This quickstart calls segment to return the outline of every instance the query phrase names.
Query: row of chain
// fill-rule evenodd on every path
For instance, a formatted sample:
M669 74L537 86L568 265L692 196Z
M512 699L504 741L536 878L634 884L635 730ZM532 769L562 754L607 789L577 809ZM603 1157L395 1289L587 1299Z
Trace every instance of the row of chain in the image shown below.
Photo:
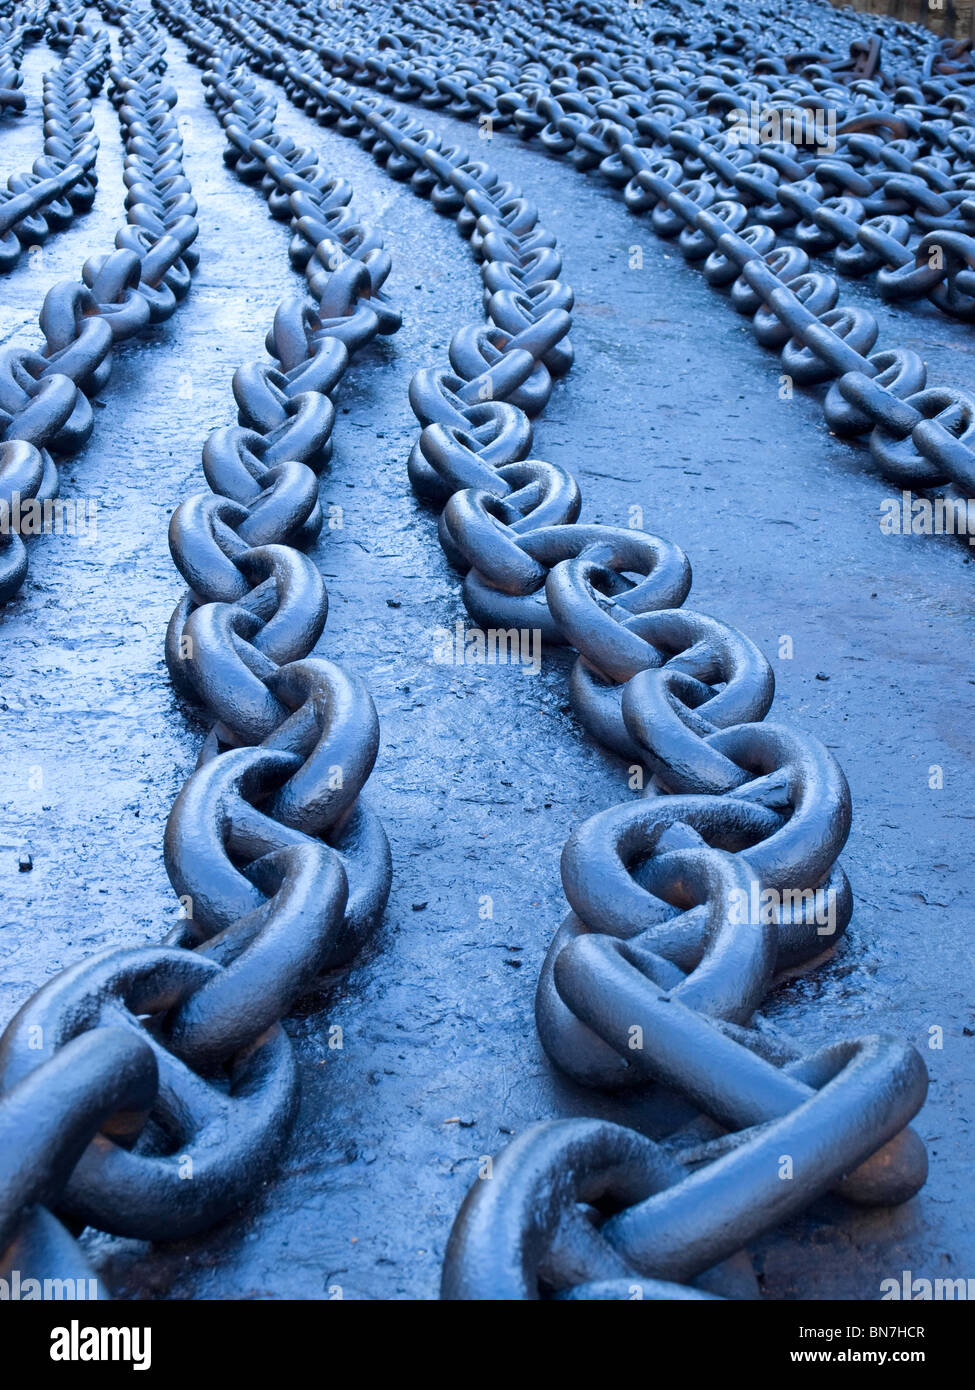
M711 286L728 289L732 307L749 318L758 342L781 353L784 372L799 386L830 384L822 406L831 431L846 438L863 436L882 475L903 488L935 489L949 483L961 506L975 494L975 395L953 386L927 386L927 367L913 348L876 348L880 325L868 308L841 304L836 278L811 268L810 256L833 251L835 268L845 275L873 274L881 294L897 303L923 297L962 319L975 316L975 183L970 65L947 75L909 78L902 70L892 91L867 78L844 86L820 63L789 74L785 57L761 48L746 62L747 43L733 56L659 46L648 53L602 36L582 46L556 37L537 4L525 12L536 41L526 58L506 53L500 26L482 37L483 57L469 41L460 55L449 37L464 13L401 5L373 52L361 48L361 36L377 17L320 15L337 33L315 51L314 20L260 8L272 43L264 45L266 62L277 41L295 45L295 63L307 71L321 60L331 73L481 124L481 134L509 128L582 171L598 171L661 238L675 239L685 260L700 267ZM802 111L836 119L836 149L817 155L784 140L753 141L728 132L729 111ZM525 48L525 33L516 24L509 35ZM547 27L554 39L542 48L536 37Z
M45 341L40 349L9 347L0 352L0 498L9 519L31 498L43 504L57 496L59 481L54 457L74 454L85 445L95 425L91 401L111 377L113 347L171 316L188 291L197 257L191 245L197 236L196 205L182 167L182 144L172 112L177 94L160 76L164 66L161 42L148 15L127 10L122 30L123 57L108 70L125 146L126 224L116 232L114 251L90 257L83 265L80 281L58 281L45 295L38 321ZM0 535L0 602L13 597L23 584L28 566L26 547L16 527L11 525Z
M63 61L43 79L44 154L35 160L30 172L9 175L0 206L0 275L14 268L25 247L42 244L52 232L68 227L77 213L89 210L94 200L96 186L95 167L98 145L90 103L100 90L110 61L108 37L84 27L73 36Z
M443 1279L447 1297L628 1296L635 1280L646 1296L750 1296L756 1286L739 1250L754 1236L832 1187L864 1204L901 1202L918 1190L926 1174L925 1150L907 1123L923 1102L927 1077L918 1053L893 1038L864 1038L805 1057L747 1025L779 968L810 961L846 927L852 901L837 859L849 829L847 782L830 754L815 740L764 720L772 699L772 671L752 643L727 625L680 608L690 585L689 565L677 547L655 537L577 522L581 499L574 479L557 466L530 458L531 422L572 357L566 339L572 294L558 278L561 260L533 205L487 165L450 146L383 97L360 97L313 59L306 36L289 51L286 6L256 13L224 2L207 7L211 24L183 4L158 1L166 23L212 61L224 48L220 28L312 115L361 142L385 168L456 219L480 261L489 323L460 330L450 342L451 372L421 370L411 384L411 403L424 429L410 459L410 476L419 495L443 503L439 534L449 558L463 571L466 607L482 628L534 628L580 652L572 677L573 706L592 733L652 773L647 797L598 814L574 832L563 854L563 880L573 912L552 944L538 992L538 1018L543 1043L558 1066L587 1085L630 1087L664 1081L686 1097L710 1122L680 1158L619 1127L586 1121L552 1122L523 1135L496 1160L493 1181L475 1184L454 1227ZM734 908L770 891L779 907L743 921ZM812 907L822 896L836 906L832 937L826 943ZM776 1164L783 1151L796 1157L797 1177L784 1189ZM591 1206L619 1208L597 1233Z
M351 959L381 916L391 880L388 846L380 824L358 799L377 752L378 726L372 701L360 682L312 652L324 627L328 601L319 573L302 552L323 524L315 474L328 457L334 408L329 397L356 349L399 326L399 315L381 290L391 264L378 237L351 212L351 187L274 129L274 106L227 64L208 73L208 95L228 133L227 161L245 181L260 180L273 214L292 223L291 260L304 269L311 297L291 295L279 305L267 341L271 364L246 364L233 377L240 425L214 430L203 449L204 472L213 493L188 499L175 511L169 532L174 560L190 587L171 621L166 654L175 682L217 721L166 826L166 863L182 906L180 922L159 947L108 950L57 975L22 1008L0 1041L3 1153L0 1265L85 1277L85 1260L47 1206L83 1224L138 1238L174 1238L204 1229L238 1206L273 1169L297 1106L297 1069L280 1021L322 973ZM129 25L132 11L105 0L107 18Z
M26 100L23 90L23 78L20 70L26 46L43 34L46 0L28 0L28 3L12 6L9 14L0 17L0 117L13 113L19 114L26 109Z

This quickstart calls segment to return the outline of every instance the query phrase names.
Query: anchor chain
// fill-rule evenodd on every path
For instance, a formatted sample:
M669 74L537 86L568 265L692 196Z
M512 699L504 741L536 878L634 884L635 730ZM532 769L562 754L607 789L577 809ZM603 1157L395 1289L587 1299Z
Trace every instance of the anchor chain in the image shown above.
M28 3L14 5L10 14L0 17L0 117L9 113L20 114L26 109L26 99L22 90L23 80L20 70L25 48L42 35L44 24L45 0L28 0Z
M170 538L174 560L190 587L170 623L166 652L175 682L217 721L169 818L164 856L182 907L180 922L159 946L109 950L60 973L23 1006L0 1040L1 1113L8 1167L0 1178L0 1267L39 1276L54 1269L90 1276L84 1256L49 1209L116 1234L169 1240L204 1229L235 1208L272 1173L295 1112L298 1082L291 1046L279 1022L322 973L351 959L377 922L389 891L390 861L384 830L358 797L376 755L379 723L362 683L313 651L324 626L328 603L323 581L302 550L323 525L315 474L328 457L334 409L329 397L358 346L399 327L399 315L381 290L390 262L379 238L353 216L350 186L273 130L274 111L228 54L207 73L208 96L228 131L227 162L246 180L261 178L272 212L293 221L292 261L304 269L312 299L291 295L280 304L267 340L271 364L246 364L233 377L241 424L212 431L202 454L211 494L190 498L173 513ZM108 18L130 15L112 3Z
M150 14L126 8L121 17L121 57L108 70L124 142L127 224L116 232L114 251L93 256L84 263L80 281L60 281L46 293L38 319L45 341L39 351L12 347L0 351L0 498L7 522L0 532L0 603L15 595L27 577L28 559L21 533L34 535L36 513L57 495L59 483L55 457L77 453L89 439L95 421L90 401L106 384L111 374L113 346L170 317L188 292L197 257L192 245L197 236L196 205L182 167L182 144L172 111L177 93L164 79L164 46Z
M835 277L811 267L810 257L833 252L835 268L846 276L871 275L882 297L901 303L923 298L956 318L975 318L975 134L971 96L975 72L968 51L948 58L929 33L904 25L887 26L890 71L848 72L839 53L788 52L788 41L803 28L775 10L776 31L786 35L781 54L771 48L767 8L758 5L734 33L719 26L687 46L666 28L644 34L643 48L633 34L607 22L571 41L572 22L554 24L541 4L499 10L495 24L468 24L462 9L398 6L384 31L373 7L351 4L346 18L321 6L315 19L290 8L247 4L225 6L229 28L236 13L263 24L271 40L250 40L265 72L280 64L279 41L321 62L334 75L479 124L482 131L510 130L621 191L627 208L680 250L751 324L757 341L781 354L785 375L802 388L831 383L822 405L830 430L845 438L865 437L878 471L901 488L942 488L963 507L975 496L975 395L954 386L928 385L926 365L912 348L879 346L877 317L860 305L842 305ZM781 139L756 142L729 133L728 112L749 113L756 106L767 116L802 110L835 119L837 148L818 154ZM642 10L635 9L624 20L639 28ZM830 12L816 5L815 23L825 22ZM846 26L867 17L843 16Z
M99 93L110 61L108 35L79 25L63 61L43 79L44 154L35 161L30 172L10 175L0 205L0 273L7 273L16 265L25 247L43 244L52 233L68 227L78 213L89 210L94 200L96 185L95 167L98 146L91 109L91 99Z
M579 522L579 486L563 468L530 457L532 416L545 405L553 373L567 369L570 294L558 279L561 260L535 209L488 165L449 147L385 96L363 97L325 70L331 55L315 38L315 21L328 33L326 9L292 42L288 6L263 11L222 3L205 7L210 20L246 48L252 66L278 82L320 121L358 139L388 171L454 217L480 260L490 326L461 329L450 342L451 373L422 371L412 380L411 402L423 429L410 460L410 477L419 495L442 504L440 536L449 559L463 571L467 610L483 626L541 628L545 640L575 647L572 706L590 732L650 774L645 796L597 814L574 832L563 853L563 882L572 912L553 942L539 987L536 1016L552 1061L583 1084L618 1088L667 1083L690 1101L703 1117L694 1133L663 1148L618 1126L588 1121L549 1122L522 1135L497 1159L492 1180L475 1183L455 1223L445 1261L443 1295L450 1298L754 1297L757 1286L741 1248L830 1189L865 1205L905 1202L926 1179L926 1152L908 1123L923 1103L928 1078L918 1052L897 1039L867 1036L808 1055L754 1025L753 1015L782 967L810 963L844 932L853 905L839 857L850 827L850 792L837 762L814 738L765 720L774 694L771 670L754 644L730 626L683 608L691 571L681 550L662 538ZM165 22L200 54L212 53L215 41L185 4L157 0ZM495 315L496 298L508 292L519 314L517 327ZM832 920L820 921L818 903L829 903Z
M315 472L327 459L334 411L329 397L357 347L399 326L399 316L381 290L390 262L378 238L351 214L351 188L273 130L273 103L263 101L229 56L207 73L208 93L228 133L228 162L245 179L263 176L272 211L293 220L292 261L304 268L313 300L293 295L280 304L267 340L272 362L241 366L233 381L241 425L214 430L204 449L204 470L213 494L190 498L174 512L171 528L173 558L190 587L170 625L167 655L175 679L216 721L194 772L173 807L166 833L166 865L183 907L182 920L158 947L110 950L59 974L26 1003L0 1039L1 1121L13 1137L42 1110L47 1128L28 1145L6 1144L17 1161L1 1186L0 1265L19 1269L88 1268L48 1208L121 1235L170 1239L205 1229L241 1203L272 1172L293 1118L298 1090L294 1059L280 1021L321 973L352 958L376 923L388 896L390 868L385 832L358 797L378 749L378 722L366 688L333 663L311 655L325 623L327 597L319 573L301 551L323 525Z

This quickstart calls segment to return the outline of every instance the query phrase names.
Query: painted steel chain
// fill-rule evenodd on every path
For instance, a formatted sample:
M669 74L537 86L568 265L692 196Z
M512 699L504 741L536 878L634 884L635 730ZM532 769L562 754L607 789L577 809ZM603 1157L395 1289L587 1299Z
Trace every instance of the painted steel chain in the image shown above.
M882 295L900 303L924 296L946 312L966 318L975 315L975 138L971 54L947 58L931 36L906 24L889 27L911 44L898 46L886 90L879 81L825 67L821 54L774 54L757 16L738 45L701 39L699 50L675 47L671 30L654 31L662 42L640 50L623 32L585 34L585 46L570 41L539 4L499 10L496 25L476 24L484 55L479 54L464 10L397 5L385 30L375 7L352 3L350 24L326 5L301 11L260 6L260 19L274 38L315 53L332 73L480 124L483 132L509 128L584 172L597 172L622 193L627 207L702 269L712 287L730 290L731 306L750 319L757 341L781 353L785 374L804 388L830 383L822 405L830 430L849 439L864 435L881 474L902 488L943 489L963 507L975 494L975 396L954 386L928 385L926 365L912 348L877 347L877 318L862 306L840 304L837 280L810 267L809 256L835 248L835 267L846 275L874 274ZM838 149L822 156L807 155L788 142L739 143L727 132L726 113L754 102L769 110L816 108L836 113ZM377 33L373 47L344 47L344 40ZM788 16L775 12L777 30L788 34ZM785 79L782 70L798 60L806 65ZM843 16L844 20L875 23L872 16ZM227 9L255 16L251 4Z
M319 573L298 547L314 539L323 522L315 472L328 458L334 409L329 397L357 347L399 326L399 316L381 290L391 262L378 237L353 215L350 186L274 130L274 104L260 96L229 54L210 71L208 93L229 135L227 162L248 182L260 177L273 214L292 221L291 260L304 269L312 297L290 296L279 305L267 341L271 363L241 366L232 382L242 424L213 431L203 450L204 471L213 494L188 499L174 513L169 534L174 560L190 587L170 625L166 652L174 680L217 720L193 774L174 804L166 834L166 865L183 908L181 921L160 946L108 950L57 975L21 1009L0 1041L0 1123L4 1131L0 1218L0 1268L90 1278L84 1256L49 1209L110 1232L146 1239L178 1238L207 1228L240 1205L274 1169L298 1103L295 1061L280 1021L321 974L351 959L379 920L389 892L390 858L383 828L358 798L379 746L375 708L363 685L330 661L311 655L325 624L327 596ZM106 2L109 19L129 13Z
M90 101L100 91L110 60L108 35L81 24L71 38L64 60L43 78L44 153L34 163L30 172L10 175L0 201L0 275L15 267L25 247L42 244L54 232L68 227L78 212L88 211L94 201L96 185L95 167L98 145Z
M13 597L24 582L29 564L22 534L36 534L39 509L57 495L59 483L55 457L77 453L90 437L95 419L90 402L110 378L114 346L169 318L188 292L197 257L192 245L198 233L195 201L182 167L182 145L173 113L177 93L164 79L164 48L149 14L128 8L121 12L121 57L108 70L124 143L127 224L116 232L114 251L90 257L83 265L80 281L61 280L48 290L38 317L45 344L38 350L10 347L0 351L0 495L9 523L0 533L0 602Z
M807 1057L751 1020L780 969L813 961L847 927L853 900L838 860L850 825L849 788L834 758L817 740L764 720L773 699L773 673L755 645L732 627L680 607L690 587L690 567L679 548L657 537L579 522L580 498L576 481L558 466L530 458L531 417L545 406L553 374L567 370L570 291L557 279L562 262L534 207L487 165L447 146L385 97L365 96L324 72L305 43L290 49L285 26L222 2L207 8L209 18L247 48L253 66L281 83L316 119L358 139L388 171L455 218L480 261L489 324L461 329L450 341L451 373L421 370L411 384L411 403L424 429L409 461L411 481L422 497L444 502L439 532L449 559L463 571L467 609L483 628L540 628L546 641L576 647L571 696L580 719L601 741L652 773L648 794L596 815L574 832L563 853L563 882L572 911L551 945L538 990L537 1015L542 1042L557 1065L583 1084L616 1089L668 1084L706 1117L687 1148L663 1147L613 1124L578 1120L535 1125L497 1157L491 1180L474 1184L447 1245L443 1292L449 1298L752 1297L757 1287L742 1247L831 1188L865 1205L900 1203L916 1193L927 1173L925 1149L907 1123L924 1102L927 1075L916 1049L890 1037L841 1042ZM166 23L202 57L217 53L212 26L179 0L157 0ZM824 898L834 904L828 944L813 904ZM790 1181L781 1180L782 1155L794 1165Z

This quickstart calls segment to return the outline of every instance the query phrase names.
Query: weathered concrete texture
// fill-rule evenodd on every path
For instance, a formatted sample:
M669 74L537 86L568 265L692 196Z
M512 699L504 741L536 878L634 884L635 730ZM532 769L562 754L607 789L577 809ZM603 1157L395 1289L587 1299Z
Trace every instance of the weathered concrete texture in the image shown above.
M343 507L344 528L326 532L316 553L332 596L323 652L364 676L378 705L384 743L368 795L390 832L396 869L392 901L373 949L288 1024L301 1058L303 1105L281 1174L246 1210L200 1240L159 1247L86 1235L107 1284L126 1297L321 1298L338 1285L347 1298L433 1298L450 1223L482 1156L540 1117L583 1113L639 1122L641 1109L580 1091L555 1077L535 1037L531 999L543 954L564 910L557 860L566 835L583 818L628 796L625 767L586 736L567 709L566 658L547 656L541 673L433 664L432 630L463 617L458 581L437 547L435 520L411 498L404 462L417 431L405 394L416 367L443 363L452 329L480 317L479 278L455 227L381 172L355 143L315 126L282 100L280 128L320 148L327 164L353 181L360 215L380 227L395 260L389 288L405 312L403 331L360 355L344 382L323 500ZM588 519L625 526L640 505L646 528L677 540L696 566L690 606L742 627L771 659L778 679L776 718L814 733L836 752L851 781L857 817L844 860L858 899L849 939L817 974L785 984L768 1004L769 1018L811 1050L840 1036L889 1029L923 1048L933 1083L918 1129L931 1142L932 1176L921 1198L894 1212L863 1212L829 1201L764 1241L758 1258L769 1297L875 1299L885 1276L975 1274L975 1238L962 1184L972 1097L969 864L973 628L968 547L958 541L881 535L877 509L889 491L864 454L829 436L814 399L778 400L778 360L760 349L731 307L601 186L500 135L485 153L538 203L544 223L558 231L575 297L576 365L537 426L535 451L579 476ZM171 72L188 118L186 168L200 203L200 267L190 299L169 323L119 352L91 445L64 469L64 493L99 500L97 545L57 536L32 545L30 583L0 625L5 729L1 1018L58 968L101 946L158 940L175 916L160 850L167 811L193 763L203 732L174 702L162 660L163 630L181 588L166 551L166 520L177 502L203 486L198 454L207 430L234 418L229 375L240 361L259 356L276 299L300 283L286 264L287 231L221 165L222 136L180 47L171 41ZM3 335L24 338L45 286L110 240L120 206L114 115L101 101L102 183L96 208L46 250L43 271L23 268L1 286ZM931 313L883 311L886 341L922 344L942 379L964 383L972 332ZM438 116L437 128L469 147L477 131ZM341 1025L345 1049L328 1051L327 1027ZM944 768L944 790L928 789L930 765ZM931 1027L944 1028L944 1050L927 1049ZM18 874L17 853L33 853L33 872ZM794 641L794 659L777 658L784 634ZM483 894L493 898L493 920L478 917ZM630 269L632 246L643 247L643 269Z

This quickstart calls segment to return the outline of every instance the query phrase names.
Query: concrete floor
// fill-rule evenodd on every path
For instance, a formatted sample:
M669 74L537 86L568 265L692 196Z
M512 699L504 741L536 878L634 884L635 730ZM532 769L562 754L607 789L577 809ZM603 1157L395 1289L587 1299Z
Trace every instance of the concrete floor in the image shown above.
M247 1208L201 1239L163 1246L85 1235L103 1281L121 1297L266 1298L435 1298L444 1240L479 1159L538 1118L583 1113L636 1121L635 1107L580 1091L554 1075L535 1035L531 1003L541 960L564 911L557 857L579 820L627 797L625 766L586 736L567 708L566 659L548 655L538 678L508 669L434 665L431 630L464 617L457 580L437 546L435 519L413 501L404 464L417 430L405 392L418 366L444 364L451 331L481 317L479 277L452 224L383 173L355 143L311 123L281 98L279 128L320 150L327 165L352 180L361 217L380 228L395 261L388 287L405 313L402 332L363 351L344 380L323 501L343 506L345 529L327 532L314 555L327 579L332 606L321 650L367 680L380 714L383 747L368 792L394 847L394 894L373 948L288 1024L301 1064L303 1104L280 1174ZM646 527L684 546L696 571L689 606L740 626L774 663L778 719L813 733L834 750L852 785L856 820L844 860L858 902L848 938L818 973L786 984L768 1001L767 1017L810 1050L839 1036L891 1030L922 1048L933 1083L917 1127L931 1148L931 1178L919 1198L892 1212L860 1211L829 1200L765 1240L755 1254L767 1297L876 1299L886 1276L975 1277L975 1226L965 1193L975 1036L967 881L973 806L971 550L957 539L882 535L879 503L892 493L863 452L830 436L813 397L778 400L778 359L761 349L731 307L603 186L499 134L487 156L534 199L559 238L576 298L573 337L578 360L536 428L535 454L571 468L584 488L584 518L625 526L631 505L643 507ZM176 918L161 849L168 808L193 765L204 731L174 700L161 655L165 625L182 588L165 543L169 514L203 485L199 450L209 429L235 419L229 379L238 363L259 357L277 299L301 284L286 260L287 232L221 164L222 135L181 45L170 38L170 74L180 93L188 175L200 204L200 265L190 297L172 320L119 350L88 447L63 468L63 495L98 501L97 542L59 535L32 542L30 581L0 622L0 696L5 730L0 841L0 1025L49 975L99 947L157 941ZM106 98L98 102L100 188L94 209L0 284L0 341L35 344L42 292L110 242L122 213L118 129ZM882 342L923 347L933 381L967 383L973 331L926 310L881 310ZM4 172L27 167L39 151L39 73L57 59L41 46L25 58L28 119L4 124ZM447 137L471 146L475 129L437 116ZM344 1029L344 1051L327 1050L330 1024ZM478 897L493 896L494 921L478 920ZM868 289L844 286L844 299L876 303ZM944 790L928 789L928 767L944 767ZM794 660L777 659L781 635L793 637ZM944 1028L943 1050L928 1050L931 1026ZM643 247L643 269L629 269L632 246Z

